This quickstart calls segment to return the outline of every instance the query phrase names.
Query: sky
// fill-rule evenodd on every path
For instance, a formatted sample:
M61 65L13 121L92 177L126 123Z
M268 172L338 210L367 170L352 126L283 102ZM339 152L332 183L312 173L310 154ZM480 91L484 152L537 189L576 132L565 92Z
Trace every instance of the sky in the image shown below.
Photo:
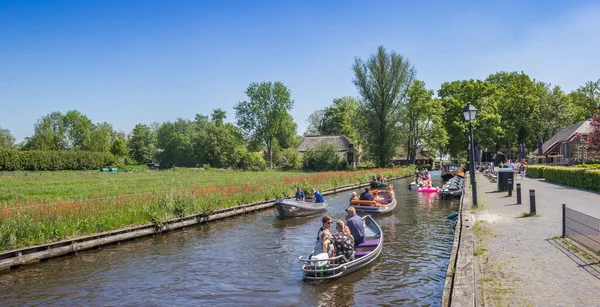
M247 0L195 1L121 0L85 1L74 0L42 1L0 1L0 127L9 130L19 143L32 134L37 120L53 111L79 110L95 123L108 122L118 131L130 133L135 125L195 118L195 114L211 115L213 109L220 108L227 112L227 121L235 122L234 104L247 99L245 91L251 82L282 81L290 90L294 105L292 113L300 135L306 130L308 116L315 111L329 106L335 97L358 96L351 68L356 58L367 59L381 45L406 57L417 69L417 78L425 81L428 88L437 91L444 82L468 79L483 79L497 71L523 71L534 79L561 86L565 91L574 90L588 81L600 79L600 1L537 1L449 1L368 0L362 1L287 1Z

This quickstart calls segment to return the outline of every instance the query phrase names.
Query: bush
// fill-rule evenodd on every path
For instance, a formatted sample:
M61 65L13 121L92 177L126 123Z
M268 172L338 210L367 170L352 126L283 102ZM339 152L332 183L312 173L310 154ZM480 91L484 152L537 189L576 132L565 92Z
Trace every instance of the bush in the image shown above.
M287 170L298 170L302 167L302 162L300 154L295 148L288 148L283 151L281 155L281 159L282 160L278 161L278 165L280 165L282 169Z
M265 170L267 165L267 164L263 157L260 153L256 152L247 152L242 159L241 163L240 168L244 170L254 171L258 171Z
M584 189L596 191L600 191L600 170L589 170L580 168L562 167L548 167L544 169L544 178L548 181Z
M544 169L548 167L544 165L529 165L527 168L527 177L534 178L544 178Z
M315 147L305 152L304 154L302 166L304 170L315 171L321 171L342 170L347 168L347 164L344 158L340 156L336 148L332 144L321 143Z

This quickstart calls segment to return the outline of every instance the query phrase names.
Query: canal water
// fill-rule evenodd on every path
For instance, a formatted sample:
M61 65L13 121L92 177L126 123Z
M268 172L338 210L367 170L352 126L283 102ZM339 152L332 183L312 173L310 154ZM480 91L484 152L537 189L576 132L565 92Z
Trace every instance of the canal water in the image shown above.
M335 281L319 284L303 282L298 255L308 255L314 245L316 233L321 225L320 216L282 220L276 219L274 208L150 237L34 264L10 271L0 272L0 306L50 305L59 306L161 306L345 306L404 305L435 306L440 305L454 234L453 222L445 217L458 210L459 200L440 200L436 195L407 190L410 178L393 181L399 203L394 213L376 218L384 232L384 248L379 258L366 268ZM326 213L335 220L344 219L350 191L324 197L330 204ZM440 173L434 174L433 178L441 186Z

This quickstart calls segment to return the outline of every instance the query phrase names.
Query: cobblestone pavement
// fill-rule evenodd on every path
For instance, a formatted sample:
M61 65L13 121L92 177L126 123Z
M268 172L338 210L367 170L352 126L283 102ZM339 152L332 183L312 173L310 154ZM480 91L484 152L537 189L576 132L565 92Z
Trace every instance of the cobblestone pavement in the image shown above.
M496 192L497 185L481 174L477 174L479 209L475 209L473 214L476 224L474 228L478 238L476 245L476 253L483 252L477 257L479 288L484 294L480 302L489 306L600 306L600 265L597 259L588 258L568 248L565 240L558 238L562 231L562 204L600 219L600 193L596 193L546 182L544 180L525 178L516 180L522 187L522 205L516 205L516 191L509 199L507 192ZM523 213L529 213L529 189L535 189L538 217L522 217Z

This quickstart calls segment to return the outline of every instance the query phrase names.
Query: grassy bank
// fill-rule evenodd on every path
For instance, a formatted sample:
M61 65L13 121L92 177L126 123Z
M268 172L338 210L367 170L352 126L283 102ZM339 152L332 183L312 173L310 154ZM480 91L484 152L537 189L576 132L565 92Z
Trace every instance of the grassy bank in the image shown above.
M383 174L387 177L409 175L415 171L411 168L396 168L343 172L308 173L292 172L238 172L223 170L178 169L174 171L159 171L136 173L48 172L3 174L0 178L0 194L3 198L0 209L0 251L38 244L131 226L153 223L159 227L164 220L195 214L209 215L217 209L230 207L262 200L268 200L292 195L297 185L307 190L313 186L321 190L348 184L366 183L373 174Z

